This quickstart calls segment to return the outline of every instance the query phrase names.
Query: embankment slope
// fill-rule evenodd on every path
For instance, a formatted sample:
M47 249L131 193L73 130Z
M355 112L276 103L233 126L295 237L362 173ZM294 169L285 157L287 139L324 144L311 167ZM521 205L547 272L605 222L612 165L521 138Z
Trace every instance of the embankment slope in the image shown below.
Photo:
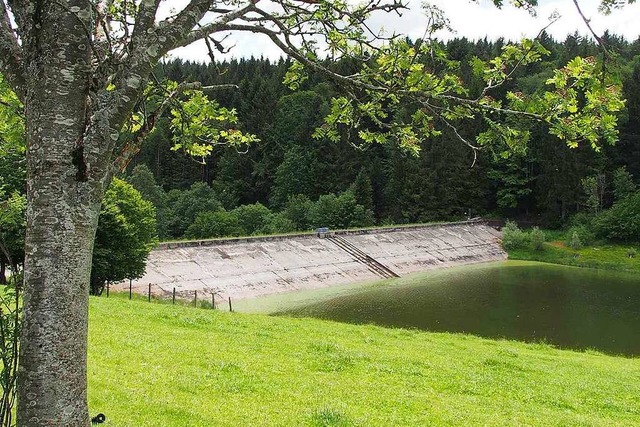
M500 233L483 223L450 223L448 224L337 232L325 236L303 235L167 243L163 243L150 254L145 276L133 282L133 290L144 294L152 283L152 293L171 293L174 287L178 295L189 296L195 291L205 294L215 293L222 298L245 298L303 289L311 289L371 280L449 266L507 259L499 243ZM128 282L116 287L122 289L128 288Z

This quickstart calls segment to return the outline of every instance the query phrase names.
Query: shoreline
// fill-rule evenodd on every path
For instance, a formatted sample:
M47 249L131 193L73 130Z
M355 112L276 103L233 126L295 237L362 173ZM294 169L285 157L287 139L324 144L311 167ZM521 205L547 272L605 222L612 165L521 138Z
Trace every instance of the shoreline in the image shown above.
M534 261L558 265L595 269L606 271L613 271L633 273L640 273L640 255L628 256L629 250L639 251L639 246L610 243L596 246L592 245L576 250L571 249L563 245L559 245L560 241L552 241L544 244L542 252L527 248L512 249L507 251L509 260Z

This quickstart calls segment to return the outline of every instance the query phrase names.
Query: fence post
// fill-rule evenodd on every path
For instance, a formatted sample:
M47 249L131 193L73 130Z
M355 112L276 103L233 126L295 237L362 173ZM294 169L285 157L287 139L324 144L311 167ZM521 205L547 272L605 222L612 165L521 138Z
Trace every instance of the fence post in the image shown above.
M108 281L107 283L107 287L106 291L107 290L106 295L107 299L109 296L109 290L110 286Z
M129 298L131 301L132 297L132 280L130 277L129 282Z
M212 309L215 309L215 293L213 293L211 294L212 302Z
M232 307L231 297L228 297L229 309L230 312L233 312Z
M197 290L195 290L194 293L194 307L197 307Z
M175 287L173 287L172 302L173 305L175 305L176 295L176 291Z
M148 302L151 302L151 286L152 286L150 282L148 285Z

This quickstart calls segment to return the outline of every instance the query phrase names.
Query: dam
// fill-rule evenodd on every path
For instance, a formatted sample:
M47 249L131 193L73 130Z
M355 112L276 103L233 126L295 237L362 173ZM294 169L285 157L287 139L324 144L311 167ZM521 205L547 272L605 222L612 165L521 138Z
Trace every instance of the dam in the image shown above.
M195 290L203 296L215 294L216 298L240 299L298 290L305 290L402 276L411 273L456 265L503 260L507 257L500 245L500 232L481 222L459 222L455 223L342 231L307 234L162 243L150 253L145 276L130 283L134 292L146 294L151 284L152 295L165 296L175 293L181 297L192 298ZM110 287L117 290L129 289L129 281Z

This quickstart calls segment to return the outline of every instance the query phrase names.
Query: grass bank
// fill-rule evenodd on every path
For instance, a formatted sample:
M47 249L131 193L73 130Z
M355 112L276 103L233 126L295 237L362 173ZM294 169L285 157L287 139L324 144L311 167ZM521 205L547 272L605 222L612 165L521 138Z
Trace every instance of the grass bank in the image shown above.
M296 319L220 312L112 298L90 298L89 392L91 413L105 412L108 426L171 426L447 426L452 425L635 426L640 416L640 359L618 358L590 352L582 353L558 350L547 345L488 340L470 336L351 325L308 319Z
M550 241L544 244L542 250L535 250L530 247L520 248L507 250L509 259L518 260L536 261L581 267L634 272L640 273L640 245L626 245L610 243L601 243L576 250L567 247L558 233L545 232ZM628 256L630 252L636 254L632 257Z

